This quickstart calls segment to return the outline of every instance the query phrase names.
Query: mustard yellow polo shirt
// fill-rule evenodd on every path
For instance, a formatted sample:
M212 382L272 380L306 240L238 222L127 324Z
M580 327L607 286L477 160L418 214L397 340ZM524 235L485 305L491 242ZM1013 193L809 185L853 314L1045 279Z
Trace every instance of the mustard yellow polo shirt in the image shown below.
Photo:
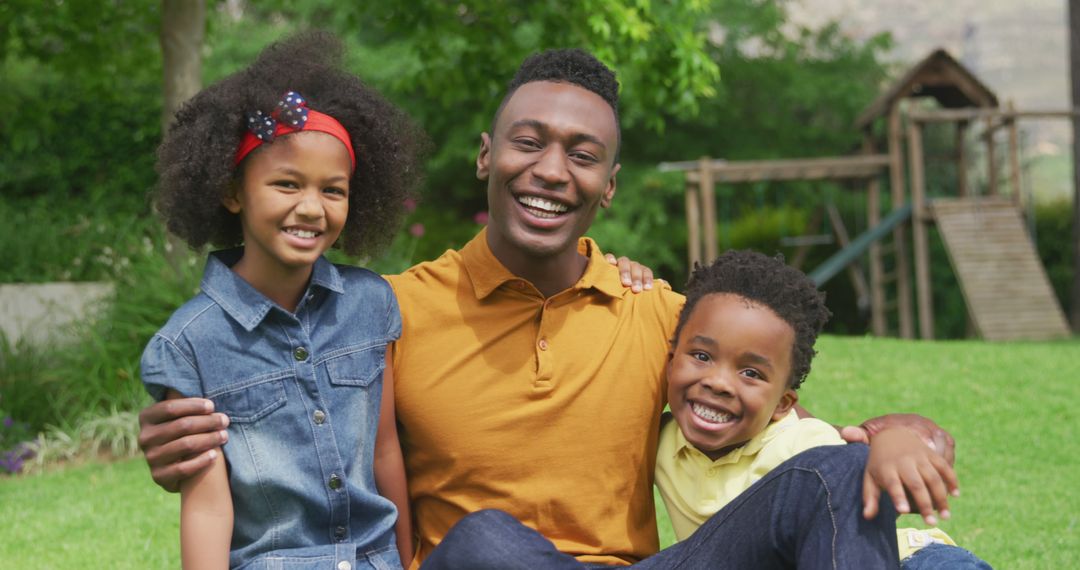
M483 231L459 251L449 251L436 260L415 266L401 275L389 277L401 308L403 329L393 353L397 412L419 545L415 568L462 515L485 508L503 509L552 540L559 549L589 563L627 564L657 552L658 544L652 489L660 415L667 390L663 376L669 342L684 299L663 283L637 296L621 285L616 268L604 261L595 242L583 237L578 250L590 259L585 273L573 287L548 298L500 264L489 249Z

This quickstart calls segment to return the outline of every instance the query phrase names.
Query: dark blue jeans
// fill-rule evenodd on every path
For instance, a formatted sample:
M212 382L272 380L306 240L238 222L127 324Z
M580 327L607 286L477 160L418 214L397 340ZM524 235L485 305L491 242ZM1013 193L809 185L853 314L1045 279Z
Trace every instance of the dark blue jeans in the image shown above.
M895 528L896 511L886 494L882 496L880 513L871 522L862 518L862 481L868 448L862 444L813 448L783 463L722 509L688 538L634 565L642 569L761 569L784 568L882 569L899 567ZM470 514L459 521L423 564L423 570L462 569L577 569L587 567L569 555L557 551L551 542L502 511L486 510Z

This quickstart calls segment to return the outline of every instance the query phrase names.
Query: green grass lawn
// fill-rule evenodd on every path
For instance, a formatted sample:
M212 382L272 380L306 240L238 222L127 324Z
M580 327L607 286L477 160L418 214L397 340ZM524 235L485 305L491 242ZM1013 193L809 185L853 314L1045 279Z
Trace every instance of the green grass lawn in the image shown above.
M941 524L956 540L1000 569L1071 568L1080 564L1080 541L1077 524L1080 513L1080 491L1074 491L1074 480L1080 473L1080 448L1076 404L1080 399L1080 342L997 344L974 342L906 342L887 339L830 337L821 339L813 373L801 391L802 403L816 414L835 423L852 423L887 412L918 412L933 418L955 435L962 496L952 501L953 520ZM0 479L0 568L178 568L178 499L155 488L140 459L112 464L74 467L39 476ZM671 533L661 521L665 544L671 542ZM920 526L913 517L905 517L901 525Z

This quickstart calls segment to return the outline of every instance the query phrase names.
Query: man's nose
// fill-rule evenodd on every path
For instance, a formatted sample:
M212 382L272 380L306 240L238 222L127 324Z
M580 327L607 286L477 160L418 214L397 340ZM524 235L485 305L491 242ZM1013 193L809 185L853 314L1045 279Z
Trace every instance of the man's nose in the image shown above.
M567 158L559 145L549 145L543 152L533 169L533 174L547 187L556 187L564 185L569 182L569 173L567 167Z

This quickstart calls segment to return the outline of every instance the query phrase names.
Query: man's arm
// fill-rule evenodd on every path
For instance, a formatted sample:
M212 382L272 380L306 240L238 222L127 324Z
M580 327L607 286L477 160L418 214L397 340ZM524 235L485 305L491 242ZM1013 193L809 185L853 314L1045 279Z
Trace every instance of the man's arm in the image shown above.
M398 512L398 518L395 528L395 536L402 565L408 568L414 556L412 522L403 457L397 432L396 418L394 402L394 386L392 352L388 350L383 377L382 400L380 406L380 417L375 445L374 474L377 489L381 494L396 505Z
M139 443L150 469L153 480L168 492L177 492L181 487L181 482L206 471L211 465L219 464L220 448L227 440L228 417L223 414L213 412L213 403L209 400L198 398L166 399L151 405L139 413L140 424Z
M873 436L887 429L896 428L905 428L915 432L926 445L946 460L950 466L954 464L955 456L955 442L952 436L930 419L917 414L897 413L868 419L858 426L837 427L843 439L849 443L870 443ZM800 405L796 403L795 410L800 418L810 418L816 417Z

